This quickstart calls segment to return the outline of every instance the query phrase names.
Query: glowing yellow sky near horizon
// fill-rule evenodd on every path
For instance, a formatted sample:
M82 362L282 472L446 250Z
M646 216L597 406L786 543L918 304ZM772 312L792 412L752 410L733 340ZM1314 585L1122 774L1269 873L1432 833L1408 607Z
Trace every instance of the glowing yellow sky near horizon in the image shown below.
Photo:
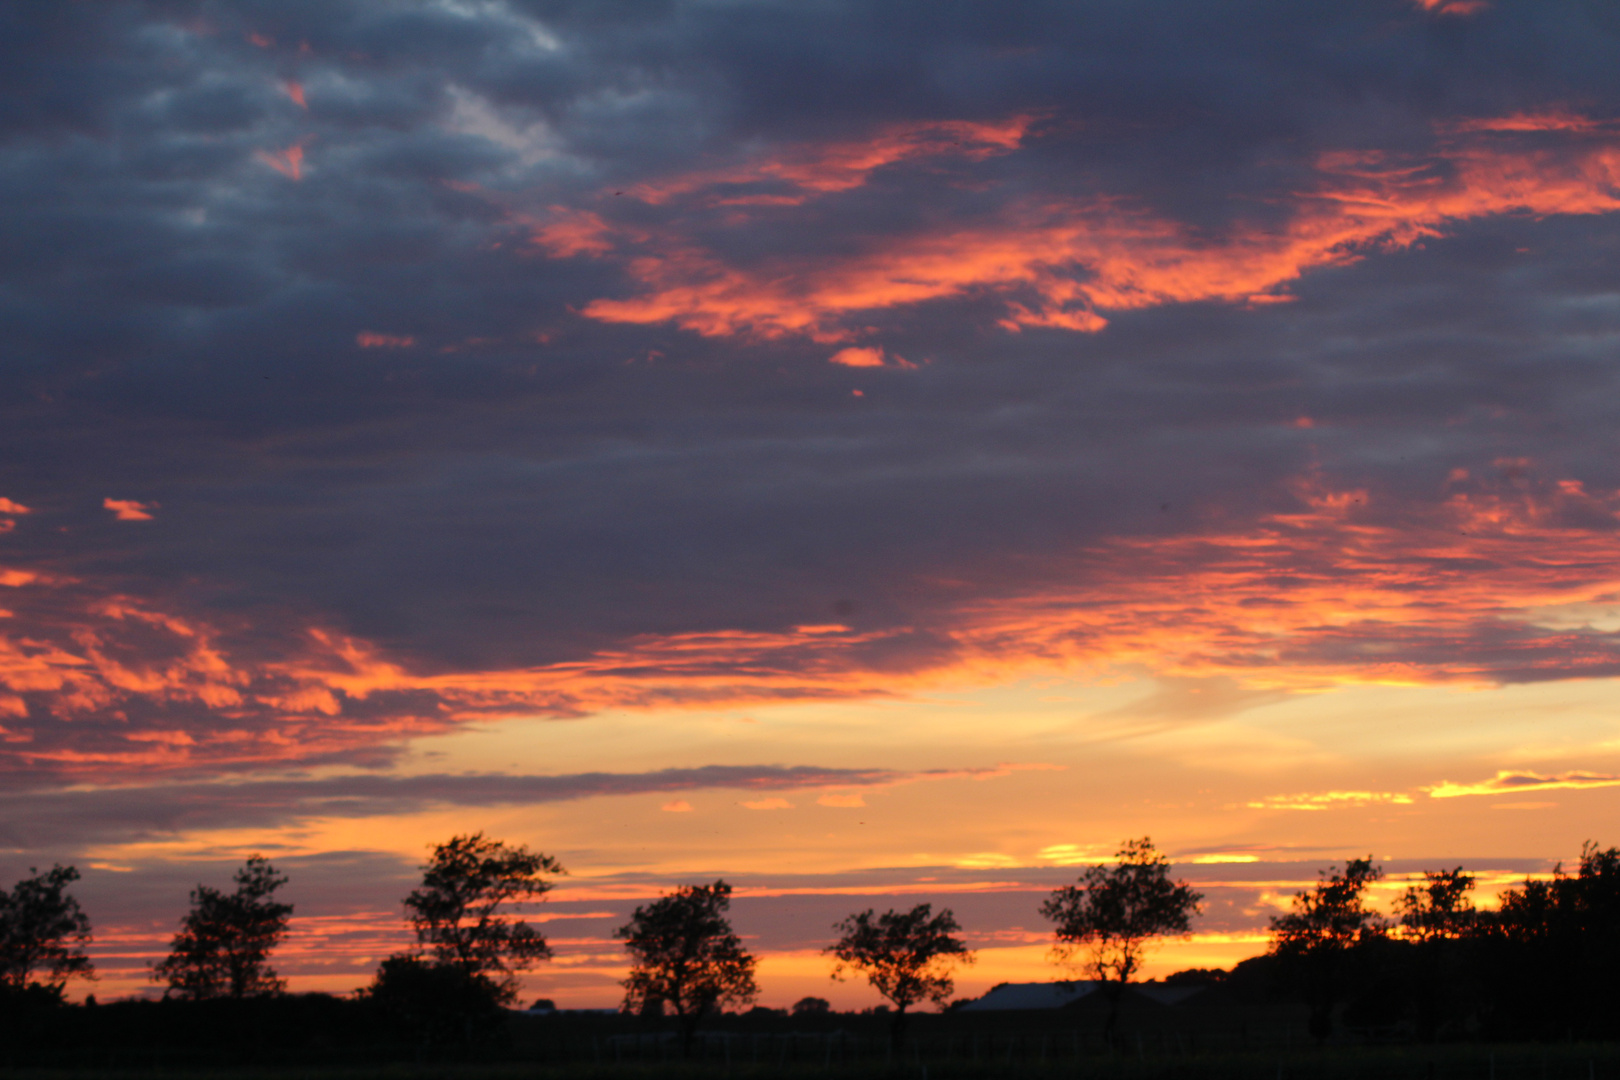
M1359 686L1296 694L1251 691L1224 680L1123 679L1103 686L1054 676L894 699L794 704L677 713L616 711L582 721L495 721L416 741L396 773L637 771L700 765L774 763L901 770L962 769L1006 763L1040 766L976 778L959 775L882 785L782 791L700 789L496 807L434 806L399 815L315 818L275 830L199 830L153 842L103 846L92 853L103 866L201 860L258 850L277 857L370 849L419 861L431 842L472 829L556 854L569 870L551 900L622 913L661 887L720 876L747 877L739 905L777 875L788 893L845 895L850 909L931 901L946 906L965 893L961 883L873 886L860 871L957 866L993 888L999 869L1078 866L1108 856L1123 837L1149 835L1196 880L1220 882L1224 866L1255 860L1325 865L1356 855L1490 870L1492 859L1571 860L1585 839L1611 844L1620 788L1584 786L1437 798L1429 789L1486 781L1508 769L1541 774L1620 772L1620 730L1609 679L1492 688ZM318 924L301 928L288 946L293 989L352 989L378 957L406 942L396 911L356 922L364 932L349 953L321 939ZM606 936L577 939L566 917L544 927L559 943L559 960L527 977L525 994L559 996L579 1005L612 1005L621 954ZM1148 974L1231 962L1264 950L1263 926L1310 877L1297 870L1289 880L1252 883L1248 925L1210 930L1159 951ZM846 1006L873 1002L863 987L826 983L824 961L811 950L762 950L763 1001L779 1006L812 992ZM962 975L959 993L979 993L996 982L1056 977L1040 942L993 940L1002 927L967 926L987 943L979 964ZM166 927L129 939L130 954L161 947ZM1515 878L1503 871L1481 883L1482 902ZM1044 932L1032 893L1021 935ZM117 976L100 993L141 989ZM1386 908L1401 884L1391 880L1379 894Z

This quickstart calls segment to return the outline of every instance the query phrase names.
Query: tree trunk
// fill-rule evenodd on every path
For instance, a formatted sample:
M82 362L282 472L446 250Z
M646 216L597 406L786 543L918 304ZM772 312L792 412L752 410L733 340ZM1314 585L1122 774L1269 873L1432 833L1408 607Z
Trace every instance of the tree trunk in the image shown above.
M1109 1007L1104 1033L1105 1043L1111 1048L1117 1048L1117 1039L1118 1021L1126 984L1124 980L1114 981L1110 980L1104 983L1104 992L1108 995Z

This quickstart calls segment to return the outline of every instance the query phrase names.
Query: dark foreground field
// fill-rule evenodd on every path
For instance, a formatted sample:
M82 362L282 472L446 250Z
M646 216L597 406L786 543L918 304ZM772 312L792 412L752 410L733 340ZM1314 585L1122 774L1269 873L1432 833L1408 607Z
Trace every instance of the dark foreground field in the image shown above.
M138 1001L0 1012L0 1077L52 1080L609 1080L798 1077L904 1078L933 1080L1004 1077L1197 1080L1360 1080L1620 1080L1620 1041L1580 1041L1571 1030L1543 1032L1540 1041L1480 1036L1449 1042L1422 1043L1399 1025L1341 1026L1333 1042L1320 1048L1307 1036L1306 1011L1295 1003L1203 997L1171 1008L1132 998L1121 1011L1117 1038L1104 1037L1108 1011L1094 1005L1056 1011L931 1013L912 1017L898 1048L891 1046L889 1018L880 1014L831 1013L794 1017L767 1010L714 1018L685 1057L672 1020L613 1014L493 1014L474 1020L392 1015L367 1001L316 995L286 995L241 1001Z
M308 1068L239 1066L192 1069L157 1067L94 1068L28 1068L5 1071L17 1080L656 1080L682 1080L847 1077L862 1080L976 1080L983 1078L1096 1078L1100 1080L1378 1080L1594 1080L1620 1077L1620 1046L1565 1044L1548 1046L1350 1047L1270 1052L1183 1054L1090 1053L1078 1057L1054 1052L1041 1057L1037 1048L1012 1046L974 1057L963 1052L951 1057L918 1045L894 1057L876 1045L818 1059L747 1061L735 1049L729 1065L714 1044L704 1060L653 1059L553 1064L529 1062L352 1065Z

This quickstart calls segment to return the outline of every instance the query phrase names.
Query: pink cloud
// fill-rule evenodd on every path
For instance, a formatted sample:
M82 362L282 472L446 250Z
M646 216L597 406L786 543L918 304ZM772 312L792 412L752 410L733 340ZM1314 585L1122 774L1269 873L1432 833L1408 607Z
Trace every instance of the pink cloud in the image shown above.
M671 323L704 336L796 337L845 346L872 312L971 295L998 297L1004 308L1000 325L1011 332L1038 326L1093 333L1106 327L1108 313L1203 300L1259 306L1289 301L1288 284L1315 269L1354 262L1372 252L1410 247L1462 221L1501 214L1600 214L1620 210L1620 143L1571 111L1443 125L1437 145L1424 156L1341 150L1320 156L1312 184L1281 197L1292 209L1279 224L1240 226L1213 240L1120 196L1026 198L1009 201L985 220L897 237L874 237L836 254L780 255L743 265L731 262L705 239L716 228L753 228L750 213L720 220L678 213L659 226L619 226L602 212L556 207L534 234L536 242L552 254L618 258L636 290L631 296L597 298L581 314L600 321L638 324ZM746 176L790 178L803 197L825 198L868 182L864 167L826 173L779 164L750 166ZM642 199L656 204L728 190L738 173L690 174L642 191ZM784 151L780 161L869 160L845 149L818 157L814 148ZM1559 132L1572 137L1564 146L1514 141L1525 132ZM996 152L1012 152L1019 144L996 143ZM870 160L896 160L876 149ZM792 217L793 204L771 211Z
M837 352L828 359L831 364L855 368L884 367L884 352L881 348L867 347L848 347Z
M105 498L103 502L103 508L112 512L118 521L146 521L153 520L153 515L150 511L156 507L156 503L143 503L133 500L124 500Z
M411 335L397 335L381 333L370 331L361 331L356 336L356 344L362 348L407 348L416 345L416 339Z
M256 158L290 179L297 181L301 180L304 151L300 144L295 144L283 150L273 152L261 150L254 153Z

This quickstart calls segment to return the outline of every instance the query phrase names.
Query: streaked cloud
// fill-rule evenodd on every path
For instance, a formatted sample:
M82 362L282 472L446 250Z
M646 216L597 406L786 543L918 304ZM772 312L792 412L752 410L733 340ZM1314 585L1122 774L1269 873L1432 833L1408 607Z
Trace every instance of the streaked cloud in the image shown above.
M108 497L103 500L103 508L112 512L118 521L146 521L153 520L152 510L154 505L126 499L115 499Z
M864 241L860 253L845 257L783 255L756 269L734 265L684 232L679 218L651 228L640 223L622 232L591 211L592 242L574 241L573 211L564 211L554 234L541 227L535 239L557 256L621 254L641 296L592 300L582 313L604 321L641 324L669 322L703 335L770 339L799 334L821 342L851 341L856 331L845 321L862 313L983 292L1004 297L1004 330L1046 326L1093 333L1106 326L1108 313L1197 301L1268 303L1288 299L1280 290L1310 271L1417 244L1470 219L1512 213L1592 215L1620 210L1620 146L1612 138L1590 139L1596 125L1530 129L1510 118L1459 125L1426 156L1364 149L1327 151L1316 159L1314 183L1285 197L1293 206L1282 227L1243 227L1214 243L1109 191L1090 199L1010 200L986 221L953 222L936 230ZM1525 130L1578 132L1589 137L1556 148L1517 145L1512 137ZM732 211L726 228L759 228L755 215ZM861 172L824 191L860 186L867 177ZM709 178L681 182L704 188L735 181ZM860 159L885 156L876 148Z
M1411 795L1403 793L1360 791L1326 791L1269 796L1246 804L1249 808L1271 810L1314 811L1343 808L1359 808L1374 805L1411 805L1414 801ZM1220 861L1253 861L1240 859L1224 858Z
M1565 789L1578 790L1620 786L1620 776L1580 771L1551 774L1544 774L1528 771L1501 770L1487 780L1465 783L1443 781L1424 789L1432 798L1448 798L1483 795L1499 796L1534 791ZM1540 808L1552 803L1520 804Z

